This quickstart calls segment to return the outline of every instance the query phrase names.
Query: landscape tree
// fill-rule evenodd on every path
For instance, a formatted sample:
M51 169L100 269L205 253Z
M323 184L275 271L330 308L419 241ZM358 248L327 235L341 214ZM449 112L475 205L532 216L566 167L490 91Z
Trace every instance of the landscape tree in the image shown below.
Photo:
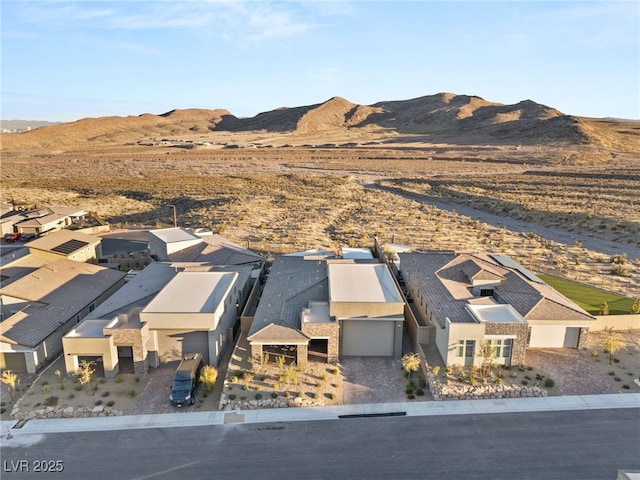
M609 315L609 307L608 302L604 301L603 301L600 308L599 313L601 315Z
M206 397L212 392L218 376L218 370L214 367L210 365L205 365L202 369L199 379L203 387L203 395Z
M9 388L9 393L13 402L16 400L19 386L19 380L17 374L16 374L10 370L3 370L1 378L2 383L6 384Z
M79 382L84 389L87 395L91 394L90 393L90 383L93 377L95 370L94 368L95 362L93 361L82 360L79 364L79 366L74 375L77 377Z
M417 353L411 354L405 354L402 358L402 366L406 373L407 371L409 381L411 381L411 377L413 372L415 372L419 369L420 365L420 359Z
M494 348L490 341L482 341L479 345L479 355L482 359L481 369L480 370L482 378L487 378L490 374L492 370L495 366L494 355Z
M611 365L613 357L618 350L623 347L623 342L619 338L613 331L613 327L611 327L607 330L607 334L602 340L602 344L603 348L609 357L609 364Z

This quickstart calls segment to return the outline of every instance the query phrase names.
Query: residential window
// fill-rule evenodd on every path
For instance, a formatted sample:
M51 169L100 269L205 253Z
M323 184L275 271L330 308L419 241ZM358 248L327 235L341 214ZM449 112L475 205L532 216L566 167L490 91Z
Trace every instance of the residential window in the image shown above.
M481 289L480 292L480 296L484 297L488 297L493 296L493 289Z
M475 344L475 340L459 340L457 345L456 352L456 357L465 357L470 358L474 356Z
M89 305L89 312L93 312L95 309L95 304L93 303Z
M493 358L510 358L511 354L513 339L493 339L489 340L493 348Z

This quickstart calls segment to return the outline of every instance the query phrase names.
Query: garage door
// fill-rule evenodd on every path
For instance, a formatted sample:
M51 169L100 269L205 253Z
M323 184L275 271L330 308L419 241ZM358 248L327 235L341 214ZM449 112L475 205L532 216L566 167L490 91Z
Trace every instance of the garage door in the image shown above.
M343 320L341 325L342 331L341 351L343 356L393 356L394 346L395 322L358 320Z
M23 353L2 353L0 356L0 367L4 370L10 370L14 372L27 372L25 354Z
M205 364L209 364L208 331L199 332L174 330L158 330L158 344L160 361L164 363L182 359L182 356L187 353L198 352L202 354Z
M535 348L577 348L580 331L580 327L553 326L551 325L538 325L531 327L531 334L529 346Z

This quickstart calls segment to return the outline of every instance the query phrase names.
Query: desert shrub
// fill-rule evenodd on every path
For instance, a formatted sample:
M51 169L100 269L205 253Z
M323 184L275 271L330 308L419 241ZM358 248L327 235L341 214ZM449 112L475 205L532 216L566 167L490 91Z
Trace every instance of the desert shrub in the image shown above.
M335 400L336 398L336 394L334 393L329 393L328 396L331 400Z
M100 378L102 379L99 379L98 383L101 384L106 384L107 380L104 378Z
M48 384L44 384L42 387L42 390L44 394L49 394L50 392L50 386Z
M408 396L408 394L412 394L414 391L414 389L409 387L408 386L405 390L405 392Z
M228 396L229 400L235 400L237 398L235 394L231 394Z
M415 395L413 394L409 394L408 393L407 398L411 400L415 399Z
M321 379L326 382L328 379L328 375L325 373L323 373Z
M316 392L312 392L311 394L311 398L316 399L318 398L319 394Z
M124 378L120 375L116 377L114 381L119 384L119 383L123 383L124 382Z
M418 396L424 396L424 392L425 393L423 389L422 388L418 388L415 393Z
M616 375L615 371L610 371L609 370L608 375L613 376L614 376Z
M498 385L502 384L503 382L503 381L502 377L498 377L494 379L494 383Z
M68 399L73 399L75 396L75 394L73 393L69 393L67 396Z
M218 376L218 372L216 368L210 365L205 365L202 369L199 379L203 387L203 394L206 395L210 394L212 391L216 382Z
M255 395L255 399L258 400L260 400L262 398L262 394L260 393L256 393Z
M619 382L620 380L621 382L621 378L617 376L616 377L615 375L614 380Z
M518 368L518 369L520 372L524 372L525 371L525 367L523 365L519 365Z
M304 396L303 393L304 392L298 392L296 396L299 398L302 398Z
M115 401L111 400L107 402L106 405L106 406L111 407L115 404Z
M55 396L50 396L44 400L44 405L53 407L57 406L59 398Z
M236 376L232 376L231 378L231 382L233 383L237 383L239 382L239 378Z
M594 357L598 357L598 355L599 355L597 351L595 351L595 350L591 352L591 356Z
M104 398L109 396L110 394L109 390L104 392L100 395Z
M336 368L332 368L330 371L331 374L336 375L338 374L338 369Z
M529 382L528 381L523 379L521 382L521 384L525 386L528 385Z
M475 376L471 375L469 378L469 385L474 386L477 384L477 378Z
M135 378L135 383L140 383L141 379L141 377L137 376Z
M102 400L98 399L99 400L96 400L94 404L95 406L99 406L102 405Z
M440 371L440 367L441 366L437 365L433 367L432 370L433 375L437 377Z
M276 392L272 392L271 395L271 397L275 399L276 398L278 397L278 393Z
M0 409L0 414L4 414L6 412L6 408L2 407Z
M242 385L242 390L246 391L249 388L247 384L243 384L245 385Z
M538 373L537 375L536 373L536 380L538 380L539 381L544 379L544 375Z
M128 396L131 398L135 398L137 394L138 393L134 390L131 390L128 392Z
M78 391L82 391L83 389L82 385L79 385L79 384L75 386L74 389L74 390Z
M544 382L544 386L547 388L551 388L555 386L555 382L554 380L550 378L546 378Z
M627 384L625 384L621 386L623 387L621 388L626 389L630 389L630 386Z
M526 380L530 380L532 379L531 376L527 375L524 375L524 377Z

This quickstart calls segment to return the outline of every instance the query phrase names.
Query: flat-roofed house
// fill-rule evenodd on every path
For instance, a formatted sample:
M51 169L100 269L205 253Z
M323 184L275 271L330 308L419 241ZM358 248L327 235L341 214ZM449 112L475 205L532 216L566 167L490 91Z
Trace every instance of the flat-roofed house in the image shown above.
M179 360L185 353L200 352L207 363L217 366L224 346L233 340L233 328L244 305L249 297L253 281L251 266L214 266L202 263L176 263L154 262L134 277L63 338L67 372L74 372L81 356L100 358L104 366L105 377L116 376L123 361L132 361L135 374L145 374L149 367L156 367L161 363Z
M414 303L414 310L426 324L435 326L435 343L445 365L480 365L483 360L480 354L480 342L488 342L492 345L494 361L498 364L524 364L527 347L556 348L578 348L586 342L590 324L594 321L594 317L549 286L531 272L504 255L487 255L438 251L440 252L413 252L399 253L400 272Z
M283 354L299 364L305 364L309 356L335 363L342 356L387 356L400 357L402 349L402 334L404 318L404 302L386 265L369 261L337 259L327 255L316 256L282 255L275 258L248 334L253 358L261 358L265 352L275 355Z
M61 258L38 268L28 269L24 275L0 289L1 310L3 320L0 324L0 368L21 372L34 373L43 365L57 356L62 350L62 336L69 331L82 319L124 284L125 273L94 265Z

